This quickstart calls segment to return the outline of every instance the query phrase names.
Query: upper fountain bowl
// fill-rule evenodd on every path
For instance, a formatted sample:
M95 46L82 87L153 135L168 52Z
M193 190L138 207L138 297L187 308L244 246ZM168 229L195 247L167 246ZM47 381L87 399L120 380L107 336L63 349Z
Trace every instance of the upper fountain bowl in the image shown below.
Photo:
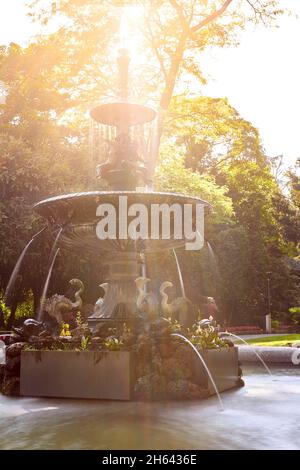
M154 120L156 116L156 112L152 109L143 105L124 102L116 102L114 103L109 103L100 105L92 109L90 112L91 117L96 121L102 124L113 126L118 128L124 126L124 124L129 127L131 126L142 125Z

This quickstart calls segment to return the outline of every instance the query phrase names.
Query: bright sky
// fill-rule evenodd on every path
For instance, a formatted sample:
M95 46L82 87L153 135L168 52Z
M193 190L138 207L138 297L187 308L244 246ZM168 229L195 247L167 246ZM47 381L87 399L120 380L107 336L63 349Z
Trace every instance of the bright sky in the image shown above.
M293 164L300 155L300 124L299 120L300 100L300 57L298 48L300 43L300 0L280 0L282 5L288 7L293 12L299 15L299 18L286 16L279 21L279 28L266 29L261 27L246 31L241 37L240 45L234 48L218 50L213 53L206 54L202 57L204 74L209 77L209 85L204 88L203 93L215 97L228 97L230 102L240 113L245 118L252 122L259 130L267 152L271 156L283 154L286 166ZM0 0L0 44L15 42L24 43L38 31L38 27L31 24L30 19L26 17L25 0Z

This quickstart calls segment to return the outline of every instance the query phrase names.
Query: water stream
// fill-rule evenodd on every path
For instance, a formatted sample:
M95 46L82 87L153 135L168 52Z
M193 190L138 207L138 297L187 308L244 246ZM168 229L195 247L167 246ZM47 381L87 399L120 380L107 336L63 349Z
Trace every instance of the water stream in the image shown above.
M182 273L179 262L177 254L175 249L173 249L173 252L176 263L178 274L181 290L182 296L185 297L186 297L185 293L185 289L183 279Z
M217 396L220 404L221 411L224 411L224 408L222 400L219 392L215 382L209 369L206 363L201 354L193 344L184 336L178 333L173 333L172 336L175 336L180 338L189 344L191 347L195 352L199 358L205 369Z
M55 253L52 259L46 280L44 286L42 293L41 299L40 301L40 305L37 317L38 321L41 321L43 310L44 305L46 298L51 277L51 276L56 259L60 249L58 248Z
M45 231L47 227L44 227L44 228L35 234L32 238L27 244L21 253L13 270L9 281L5 292L5 302L10 302L13 290L15 286L16 279L20 270L23 260L29 248L36 239Z
M51 249L49 257L50 263L52 262L53 256L54 256L56 252L56 248L62 233L64 228L62 226L58 231Z
M269 374L270 375L272 375L272 373L267 365L260 355L256 350L255 347L239 336L232 333L225 331L227 332L222 332L218 334L223 335L228 335L234 337L253 349L253 351L266 370Z

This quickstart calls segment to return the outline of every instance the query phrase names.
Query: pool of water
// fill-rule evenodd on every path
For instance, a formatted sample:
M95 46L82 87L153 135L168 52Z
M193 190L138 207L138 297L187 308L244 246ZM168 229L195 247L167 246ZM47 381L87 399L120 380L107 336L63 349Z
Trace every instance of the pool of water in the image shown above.
M300 368L272 368L273 376L267 375L260 366L244 368L245 387L222 394L225 411L220 411L219 403L215 397L203 401L146 403L138 402L111 402L61 399L11 398L0 395L0 449L163 449L300 449Z

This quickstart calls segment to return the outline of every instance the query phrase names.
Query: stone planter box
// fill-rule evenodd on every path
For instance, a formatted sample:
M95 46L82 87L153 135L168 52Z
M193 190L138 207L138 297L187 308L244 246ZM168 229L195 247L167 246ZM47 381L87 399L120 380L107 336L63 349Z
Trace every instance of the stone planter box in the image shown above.
M79 352L73 351L22 351L21 356L20 396L45 397L56 397L117 400L130 400L132 388L132 361L131 354L126 351L103 352L83 351Z
M206 363L210 371L220 393L221 392L237 387L239 384L238 351L238 347L228 347L230 348L214 349L200 351L202 356ZM192 357L193 365L193 381L197 384L208 389L211 395L215 394L214 388L200 360L196 355L196 353L192 351L193 355Z
M133 399L134 377L134 364L133 355L126 351L113 351L101 352L83 351L79 352L73 351L22 351L21 356L20 396L45 397L79 398L90 399L127 400ZM206 350L201 352L208 366L220 392L236 387L239 381L238 366L238 350L235 346L218 350ZM216 393L203 366L193 350L190 351L193 371L193 382L209 390L210 395Z

